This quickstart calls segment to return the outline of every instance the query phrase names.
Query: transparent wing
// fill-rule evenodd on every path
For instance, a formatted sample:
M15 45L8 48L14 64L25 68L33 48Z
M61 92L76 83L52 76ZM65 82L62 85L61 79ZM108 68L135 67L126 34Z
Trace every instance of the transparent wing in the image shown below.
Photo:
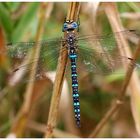
M117 74L126 72L124 71L120 71L118 70L122 70L123 67L122 62L124 62L130 66L131 63L135 63L133 62L133 58L131 58L128 56L121 56L119 53L117 46L116 39L119 39L119 35L122 34L123 34L126 36L130 36L135 35L134 32L130 31L123 31L113 34L109 34L105 36L98 36L94 35L92 39L92 34L91 36L83 37L78 41L78 60L79 66L81 65L87 69L84 70L87 70L96 74L110 74L112 73ZM135 67L138 68L139 66L138 62L137 64L136 62ZM123 47L122 45L121 47Z
M122 34L127 37L130 36L136 36L135 32L132 30L124 30L126 31L122 31L110 34L102 35L103 36L97 35L92 35L80 36L77 38L78 48L78 56L79 54L78 61L78 67L86 67L87 70L95 73L102 74L106 74L111 73L119 69L119 67L122 67L121 63L123 58L124 59L126 63L132 62L134 60L133 59L126 56L120 56L117 50L116 43L116 39L119 39L120 34ZM15 58L21 59L23 60L28 53L36 44L41 47L40 57L38 61L38 59L33 59L32 62L26 63L13 69L13 72L17 72L18 70L23 69L28 66L27 71L31 70L29 66L35 61L39 62L38 63L37 72L36 74L38 78L40 76L42 71L45 70L55 69L57 64L58 59L59 51L64 51L66 48L63 47L60 49L61 44L66 40L59 38L55 38L57 39L52 39L44 41L36 42L29 42L13 43L9 43L7 49L7 51L10 57Z
M36 42L27 42L13 43L8 44L7 50L8 56L12 58L12 60L14 59L12 66L11 74L10 75L18 74L16 73L22 74L18 71L22 71L25 70L26 72L26 73L30 71L31 67L34 62L37 62L38 66L37 66L35 78L38 79L42 78L43 72L45 70L54 70L56 67L58 59L60 48L62 45L62 39L60 38L59 37L56 41L55 39L44 41ZM29 52L33 50L35 46L40 47L40 52L39 59L37 58L31 58L31 61L26 61L26 59L28 59ZM64 47L62 47L61 51L65 50L64 49ZM28 78L25 79L28 80Z
M0 50L0 54L3 53L8 53L9 56L15 58L23 59L27 54L30 50L36 46L40 47L41 45L41 49L46 49L48 47L54 49L59 46L60 46L60 45L62 41L62 39L60 38L53 38L55 39L50 39L37 42L14 42L6 44L6 50L2 51L4 50Z
M54 39L50 39L37 42L20 42L16 43L12 42L13 43L8 43L6 46L6 52L8 52L9 56L12 57L22 58L25 57L30 50L31 49L35 46L38 45L42 47L40 48L44 48L48 47L52 49L54 49L60 45L64 40L61 38L52 38ZM100 43L104 49L111 50L116 46L116 39L119 39L120 35L121 34L122 34L126 37L131 36L136 36L136 31L132 30L124 30L126 31L122 31L114 33L102 35L95 35L95 34L83 36L79 36L77 39L78 43L80 41L81 43L79 44L87 44L88 41L88 45L90 44L94 45L94 47L98 46L99 41ZM5 52L1 50L0 49L0 54Z
M89 72L93 72L95 74L105 75L110 74L124 74L125 72L124 65L123 67L122 61L129 65L127 66L132 66L133 63L135 67L135 69L140 68L139 65L140 67L139 63L136 63L134 64L133 58L128 57L126 56L122 56L118 54L120 53L114 52L111 54L112 53L95 52L88 52L88 55L87 52L83 49L81 52L81 47L78 52L78 64L80 68L78 69L81 69L81 67L85 68L85 71ZM93 51L92 49L91 51Z
M112 51L115 47L116 49L117 42L116 44L116 39L119 43L120 37L120 35L124 35L122 36L125 37L127 39L135 38L135 39L139 40L139 33L138 35L137 31L133 30L123 30L125 31L121 31L113 33L101 35L91 34L93 35L79 36L77 39L79 43L80 41L80 44L89 45L94 45L94 49L95 48L99 50L100 49L109 50L107 51L111 50ZM102 45L102 48L99 48L99 43L101 47ZM124 46L119 46L122 47Z

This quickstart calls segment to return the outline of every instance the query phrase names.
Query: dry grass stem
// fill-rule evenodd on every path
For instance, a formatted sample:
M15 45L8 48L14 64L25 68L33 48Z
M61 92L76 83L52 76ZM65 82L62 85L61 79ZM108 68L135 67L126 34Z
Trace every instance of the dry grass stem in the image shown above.
M1 27L0 30L0 50L1 50L5 51L6 49L4 45L5 43L5 38L4 33ZM7 58L5 53L1 53L0 58L0 67L3 67L7 65L5 65L7 62Z
M28 125L27 123L27 127L31 129L39 132L44 133L46 132L46 125L31 121L30 121ZM63 137L68 138L76 138L77 136L70 133L65 132L58 129L54 129L54 136L58 138L65 138Z
M67 16L67 18L65 19L70 20L76 20L74 21L78 20L80 8L80 3L78 2L71 2L71 3Z
M134 54L133 61L134 62L130 64L130 66L127 71L126 74L123 84L120 94L120 95L114 104L112 105L103 118L96 127L93 132L94 133L91 133L89 137L92 138L92 137L96 137L97 135L105 124L111 117L119 108L122 104L124 99L126 90L130 81L131 77L132 76L135 65L135 63L139 56L140 52L140 41L139 44Z
M133 61L134 62L129 65L131 66L127 66L125 62L123 62L124 67L127 68L128 68L127 71L124 81L123 85L118 98L115 103L115 104L112 105L103 118L96 127L93 132L94 133L91 133L89 137L96 137L99 132L105 124L117 110L118 110L122 103L124 99L127 88L130 81L130 86L133 95L134 90L132 90L135 87L135 90L137 90L139 94L140 92L138 87L137 89L137 86L139 82L136 71L133 72L134 66L135 63L137 58L138 58L140 50L140 43L134 54ZM122 24L121 24L117 9L114 3L106 3L108 4L104 4L106 14L108 17L110 23L114 32L118 31L123 30ZM117 41L120 53L120 55L126 55L131 57L131 53L128 47L128 44L123 35L120 34L120 41L116 40ZM130 80L131 77L131 82ZM111 14L108 14L109 13ZM133 76L132 74L133 73ZM134 84L135 82L135 85Z
M23 3L21 3L18 9L12 13L12 19L16 20L17 19L26 11L27 7L27 3L25 2Z
M64 52L60 52L56 74L56 76L54 84L52 96L50 108L48 120L47 125L47 129L45 135L46 138L50 138L54 136L54 128L56 127L58 111L59 107L59 104L61 93L63 82L65 70L67 62L67 51L62 51ZM70 3L69 12L68 10L67 18L65 19L70 20L75 20L75 22L78 18L79 13L80 3L75 2L71 2L73 3ZM65 32L64 35L65 37Z
M18 137L22 137L23 133L25 129L26 124L28 120L29 113L32 106L31 103L33 101L31 101L33 94L33 92L34 82L29 82L27 86L25 94L24 101L23 105L18 113L18 115L17 115L12 127L12 133L16 133L14 134ZM40 9L40 15L38 27L36 35L35 41L39 41L41 38L44 30L45 18L48 6L50 5L46 3L42 3ZM29 80L34 80L35 78L36 71L37 65L37 61L34 61L34 63L32 63L30 75ZM32 55L33 59L35 58L39 58L40 52L40 46L36 45L33 50Z
M140 113L138 102L140 102L136 100L139 99L140 99L140 87L139 85L140 81L138 77L138 73L135 71L134 71L129 85L129 89L131 94L130 95L131 103L131 107L132 113L135 123L136 129L140 136L140 121L139 117ZM115 3L109 3L104 5L105 9L105 11L109 20L111 26L113 31L115 31L113 32L119 31L124 29L121 23L121 21L119 13L117 10ZM128 44L123 35L120 34L120 41L116 40L117 41L120 54L121 55L125 55L131 57L132 55L130 50ZM123 62L123 66L126 68L128 67L125 62ZM123 92L122 94L124 94ZM111 14L108 14L109 13Z
M133 20L140 20L140 13L135 13L131 12L133 13L129 12L125 12L127 13L122 13L120 16L123 18L125 18Z

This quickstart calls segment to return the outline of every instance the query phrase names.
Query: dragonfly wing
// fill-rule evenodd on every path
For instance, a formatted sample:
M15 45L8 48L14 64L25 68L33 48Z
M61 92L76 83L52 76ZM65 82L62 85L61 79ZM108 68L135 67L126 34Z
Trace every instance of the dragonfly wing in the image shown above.
M18 66L16 63L16 65L12 70L11 75L16 74L14 73L19 73L19 71L23 71L25 68L26 72L27 72L31 70L31 67L34 62L37 62L38 65L36 71L36 79L40 79L42 77L43 71L48 70L52 70L56 68L58 58L61 45L61 40L55 40L57 41L51 40L47 41L34 43L33 42L27 43L15 43L10 47L6 50L9 52L7 52L12 59L15 58L20 60L21 62ZM39 47L40 47L40 53L39 58L31 58L31 60L25 60L29 57L26 57L28 53L33 50L36 44L38 45L36 46ZM62 52L64 50L63 47L61 48Z
M132 39L136 38L139 39L139 37L136 31L134 30L126 30L118 32L108 34L100 35L95 35L95 34L83 36L79 36L77 40L81 42L81 44L90 45L91 45L91 44L95 46L93 47L99 50L101 49L107 51L111 51L115 49L116 49L117 43L117 41L118 43L120 39L120 35L123 35L126 39L130 38L128 39L134 38ZM118 46L121 47L125 47L123 46ZM101 47L101 48L99 47L100 45Z
M23 59L27 54L32 49L36 47L40 47L40 45L42 49L48 47L54 49L52 48L58 47L61 41L61 38L53 38L55 39L41 40L43 41L33 42L16 42L8 43L6 44L6 48L3 52L3 50L0 50L0 54L3 53L7 53L9 56L10 57L14 58Z
M117 74L121 74L125 73L125 69L123 67L122 62L124 62L130 66L131 66L130 64L134 63L132 58L131 58L127 56L121 56L115 47L115 46L111 45L115 48L111 50L112 49L106 50L108 49L102 49L102 45L101 45L99 50L98 47L90 44L88 46L88 43L84 44L84 45L79 43L78 52L78 59L79 63L84 66L87 71L92 72L96 74L100 74L104 75L107 74L113 74L111 73ZM137 64L136 62L135 67L138 67L138 63ZM121 70L123 71L120 71Z

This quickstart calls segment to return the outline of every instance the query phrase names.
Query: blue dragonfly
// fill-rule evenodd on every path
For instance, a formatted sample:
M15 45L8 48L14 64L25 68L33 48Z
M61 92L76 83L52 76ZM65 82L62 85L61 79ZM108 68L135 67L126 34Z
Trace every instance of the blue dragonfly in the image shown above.
M13 58L17 60L24 60L27 56L27 55L36 45L41 47L40 53L40 57L39 58L35 58L30 62L22 64L13 68L12 73L12 74L15 73L20 70L25 68L30 66L33 62L37 61L38 62L38 66L36 72L36 79L43 79L44 77L44 71L48 71L53 68L55 69L57 65L57 61L59 56L59 53L62 52L66 51L68 55L70 65L71 73L72 89L73 103L76 123L79 128L80 126L80 108L78 82L78 72L79 70L85 68L83 69L87 71L96 74L109 74L113 73L116 74L118 69L123 67L122 66L122 61L126 63L127 64L134 63L132 58L128 56L121 56L118 50L117 45L116 39L119 40L120 33L121 34L123 34L126 38L131 37L137 37L138 39L137 35L134 30L126 30L109 34L101 35L96 35L94 34L82 36L78 36L77 32L79 29L79 25L78 23L71 20L67 20L69 21L65 21L63 26L63 30L66 34L64 38L54 38L37 42L17 42L8 43L6 48L7 48L6 52L8 53L9 57ZM139 67L139 63L135 63L135 68ZM27 68L26 71L31 70ZM121 46L123 50L123 48L125 46ZM1 53L3 53L2 50Z

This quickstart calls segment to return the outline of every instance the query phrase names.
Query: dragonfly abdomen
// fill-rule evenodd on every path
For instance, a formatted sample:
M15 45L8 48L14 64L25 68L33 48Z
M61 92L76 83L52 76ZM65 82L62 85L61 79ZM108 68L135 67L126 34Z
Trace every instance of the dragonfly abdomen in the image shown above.
M78 127L80 127L80 108L79 97L78 84L77 73L76 64L77 54L75 53L71 53L70 52L69 57L71 61L71 72L72 84L73 102L75 116L76 122Z
M76 123L79 128L80 126L80 106L79 99L78 82L77 76L76 61L77 57L76 48L77 48L76 41L76 35L74 31L79 29L78 25L79 26L77 23L72 20L67 20L69 21L64 22L63 31L67 33L66 39L68 51L69 56L71 63L71 72L72 86L72 90L74 110Z

